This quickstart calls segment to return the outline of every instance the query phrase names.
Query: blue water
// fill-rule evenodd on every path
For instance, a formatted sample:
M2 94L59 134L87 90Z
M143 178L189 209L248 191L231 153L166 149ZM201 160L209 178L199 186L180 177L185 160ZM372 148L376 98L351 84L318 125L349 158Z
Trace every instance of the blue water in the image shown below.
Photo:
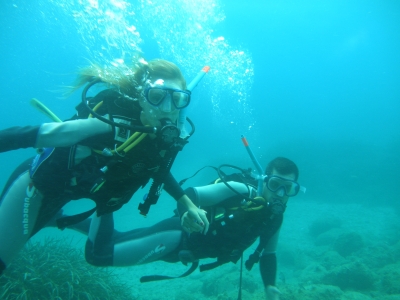
M230 163L245 167L253 166L240 140L242 134L246 135L255 154L263 166L275 156L285 156L295 161L300 169L300 183L308 188L300 201L315 200L323 203L352 202L365 206L386 205L400 209L398 190L400 182L400 50L400 2L391 0L374 1L258 0L218 0L110 1L46 0L28 1L1 1L0 8L1 73L0 71L1 108L0 129L18 125L39 124L49 120L31 107L28 100L37 97L61 118L69 118L80 100L79 92L64 100L59 89L73 81L77 68L93 61L106 65L123 58L127 63L132 55L140 51L147 60L160 57L177 62L189 82L205 64L212 69L195 90L188 114L196 125L196 132L174 165L173 172L178 179L188 176L204 165ZM0 184L4 184L13 168L23 159L35 153L31 149L3 153ZM204 184L213 174L197 176L190 184ZM160 206L169 212L174 203L166 197Z

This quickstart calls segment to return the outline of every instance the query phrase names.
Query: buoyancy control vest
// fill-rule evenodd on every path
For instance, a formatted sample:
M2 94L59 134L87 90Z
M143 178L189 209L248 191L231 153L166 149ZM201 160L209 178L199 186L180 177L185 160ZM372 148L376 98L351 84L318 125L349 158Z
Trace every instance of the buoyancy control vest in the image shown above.
M197 234L191 234L187 241L187 246L192 252L195 259L210 258L217 258L216 262L199 266L201 271L208 270L229 262L236 263L241 257L243 252L248 248L259 238L267 242L279 228L282 222L282 216L276 216L271 213L267 206L258 207L258 209L251 209L245 208L242 204L243 200L240 196L236 195L212 207L202 207L208 212L207 215L210 216L210 227L207 235Z
M213 269L223 264L230 262L236 263L241 258L244 251L248 248L260 237L260 242L256 249L249 259L251 266L258 261L259 255L270 239L279 229L283 220L283 215L274 215L267 205L261 205L254 203L244 205L244 198L237 194L226 199L216 205L208 206L201 206L202 209L206 210L210 225L208 233L204 235L200 233L193 233L189 234L183 233L180 250L173 254L174 258L168 257L168 261L173 262L180 261L186 265L192 263L191 267L181 276L175 277L160 275L143 276L140 280L142 282L171 279L184 277L189 275L199 266L199 260L206 258L216 258L215 262L200 265L200 271L205 271ZM228 179L238 179L240 182L248 184L252 179L248 182L249 177L244 177L239 174L231 174ZM193 189L188 189L184 191L190 198L196 200L197 198ZM252 198L256 193L254 186L249 186L249 198ZM178 203L178 211L182 212L182 207Z
M150 179L156 177L164 163L166 151L165 146L159 139L153 139L148 136L144 137L140 142L128 152L105 153L104 150L110 152L118 147L135 133L127 129L114 126L112 132L85 139L78 144L70 147L61 147L45 149L36 158L31 169L31 177L36 187L44 194L45 198L66 202L83 198L88 198L95 201L98 215L118 210L121 206L129 201L131 197L140 187L144 187ZM93 107L102 101L96 113L107 117L115 122L121 122L126 124L141 125L140 118L141 109L136 102L125 99L119 92L112 90L104 90L89 101L89 105ZM70 120L86 118L89 114L83 105L77 105L77 114Z

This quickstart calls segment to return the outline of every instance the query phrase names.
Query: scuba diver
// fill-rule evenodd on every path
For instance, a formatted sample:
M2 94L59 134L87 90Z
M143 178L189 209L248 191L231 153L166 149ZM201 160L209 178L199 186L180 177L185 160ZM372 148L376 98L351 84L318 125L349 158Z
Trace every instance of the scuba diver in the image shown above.
M297 195L300 190L305 191L297 182L299 172L295 163L286 158L279 157L272 160L266 167L265 174L257 180L250 176L248 171L240 169L243 173L226 174L219 172L219 182L199 187L188 188L184 191L196 205L206 211L210 226L207 234L203 235L197 232L202 228L182 205L178 204L177 214L150 227L121 232L115 230L112 213L87 219L71 228L88 235L85 252L86 259L90 264L98 266L130 266L162 261L173 263L180 262L185 264L192 263L190 269L179 277L187 276L197 268L201 258L216 258L215 262L201 265L200 271L210 270L228 262L236 263L241 258L244 251L260 238L259 244L244 264L249 271L255 263L259 262L261 276L265 287L266 300L278 300L280 292L275 286L277 269L276 247L285 209L289 198ZM141 282L178 278L166 276L153 275L141 277ZM256 189L257 181L262 182L261 192ZM222 165L218 170L223 166L234 167L230 165Z
M82 103L77 106L77 114L69 120L61 122L44 108L39 107L56 122L45 123L38 126L14 127L0 131L0 152L22 148L33 147L38 149L38 155L33 159L28 159L15 170L6 184L0 199L0 275L27 241L47 224L65 204L72 200L89 199L95 201L96 207L87 212L57 220L57 224L61 228L80 222L96 212L97 216L108 214L119 209L128 202L138 189L145 187L151 178L152 184L144 202L139 204L140 213L146 217L151 205L156 203L162 189L187 208L191 217L197 221L195 230L201 225L200 231L205 234L209 224L204 211L196 207L171 174L170 169L177 154L187 142L189 135L183 134L178 121L179 116L190 103L191 95L190 90L194 88L207 71L206 66L188 87L180 70L174 63L157 58L148 62L141 58L134 67L129 69L105 68L93 65L80 70L76 83L70 90L74 91L87 84L82 93ZM88 90L97 84L105 84L106 88L97 93L95 97L87 97ZM192 135L195 126L184 116L192 126Z

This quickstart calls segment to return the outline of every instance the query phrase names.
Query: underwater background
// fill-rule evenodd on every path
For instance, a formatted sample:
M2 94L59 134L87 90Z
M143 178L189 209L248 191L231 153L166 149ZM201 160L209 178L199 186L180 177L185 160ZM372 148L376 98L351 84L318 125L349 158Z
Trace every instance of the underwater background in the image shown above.
M129 63L132 56L140 52L146 59L162 58L176 62L189 83L205 64L212 68L194 91L188 115L196 125L196 131L176 160L172 172L178 180L188 177L205 165L233 164L243 168L254 167L240 139L244 134L262 167L277 156L285 156L296 162L300 170L299 182L308 189L306 193L290 199L278 246L278 288L282 291L281 299L400 299L400 171L400 2L392 0L373 1L261 0L166 0L162 1L80 0L12 0L0 2L1 71L0 75L1 105L0 128L38 124L51 121L31 106L28 101L35 96L63 120L71 117L77 104L81 101L79 91L66 99L62 98L62 87L72 84L77 69L94 61L103 65ZM122 282L130 298L122 295L119 287L108 291L111 299L237 299L240 265L227 264L215 270L203 273L197 271L187 278L141 284L139 277L152 274L179 275L187 268L181 264L154 263L149 265L125 268L110 268L113 279ZM148 188L144 188L115 215L117 229L124 230L151 225L173 214L174 200L164 194L146 219L138 214L137 205ZM31 240L33 244L42 247L51 239L50 246L58 239L71 241L65 247L84 251L85 236L71 231L46 228ZM35 154L34 148L1 153L0 186L4 184L18 163ZM243 271L243 299L263 299L262 284L257 265L251 272ZM205 170L186 183L185 187L206 184L217 176L212 170ZM78 213L92 207L92 202L84 200L68 204L67 212ZM245 254L245 259L255 249L256 243ZM21 277L26 279L26 271L20 267ZM94 285L86 283L87 295ZM39 279L35 288L45 285ZM42 294L43 299L52 299L49 295ZM58 264L55 255L51 264ZM71 259L79 260L79 253Z

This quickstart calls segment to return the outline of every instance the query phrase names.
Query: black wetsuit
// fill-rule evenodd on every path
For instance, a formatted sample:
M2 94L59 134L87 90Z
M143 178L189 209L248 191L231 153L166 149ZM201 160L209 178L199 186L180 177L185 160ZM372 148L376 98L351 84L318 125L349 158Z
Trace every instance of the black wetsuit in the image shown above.
M283 215L273 215L267 206L250 212L240 208L244 197L232 193L224 184L220 183L203 187L186 189L185 192L195 203L208 211L207 215L210 221L210 227L206 236L199 233L186 234L180 227L180 218L176 216L162 221L151 227L138 229L127 232L115 232L112 214L93 218L86 247L86 255L87 261L95 265L108 266L120 266L144 264L159 260L170 262L178 262L186 259L189 252L192 260L198 260L204 258L216 258L216 262L200 266L200 270L208 270L228 262L237 262L244 251L260 238L260 246L256 261L260 260L260 270L264 285L275 285L276 271L276 259L275 252L276 244L283 218ZM246 194L248 189L240 187L242 194ZM179 204L179 211L183 211ZM183 253L186 257L182 257Z
M98 215L118 210L123 204L127 203L138 189L145 186L151 178L162 177L164 188L176 201L185 194L170 172L162 168L164 161L163 155L169 151L161 141L148 135L129 151L109 156L100 153L105 148L112 150L118 147L134 133L129 130L109 126L98 120L87 119L79 120L77 116L66 122L34 127L16 127L0 132L0 152L19 148L36 147L39 139L51 144L51 137L57 136L59 126L67 137L66 141L58 138L56 144L67 144L77 136L87 137L74 144L64 147L44 148L42 153L33 160L25 161L12 176L3 191L0 201L0 256L0 272L27 240L44 226L69 201L87 198L95 201ZM111 90L107 90L98 94L94 99L96 103L104 102L97 112L117 122L135 125L140 125L140 108L132 101L124 99L120 94ZM91 132L81 132L80 128L91 128ZM49 141L45 140L47 132L51 132ZM98 126L102 127L99 134L95 131Z

